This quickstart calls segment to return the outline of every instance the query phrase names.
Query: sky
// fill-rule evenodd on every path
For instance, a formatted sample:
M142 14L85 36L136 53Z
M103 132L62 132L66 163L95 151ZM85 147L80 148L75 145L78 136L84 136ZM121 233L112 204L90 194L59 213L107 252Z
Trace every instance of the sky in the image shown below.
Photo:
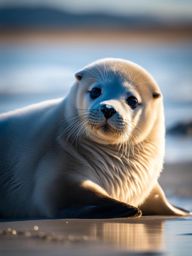
M30 6L48 6L55 7L61 9L66 9L75 12L82 12L99 11L111 13L116 14L121 14L125 15L130 14L151 14L170 17L174 17L186 19L192 19L192 0L131 0L133 1L127 0L98 0L94 1L90 0L30 0L0 0L0 7L8 5L11 6L17 6L21 5Z

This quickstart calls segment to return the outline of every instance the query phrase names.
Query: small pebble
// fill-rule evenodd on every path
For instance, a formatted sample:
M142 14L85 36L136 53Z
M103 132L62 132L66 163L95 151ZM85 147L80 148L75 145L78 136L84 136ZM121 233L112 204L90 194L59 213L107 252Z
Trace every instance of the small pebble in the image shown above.
M40 228L36 225L33 227L34 231L38 231L39 229Z
M17 231L13 229L12 231L12 235L17 235Z
M86 236L76 236L72 235L64 236L58 234L58 235L54 233L47 233L40 231L39 232L39 227L36 225L32 227L34 228L30 230L17 230L13 228L9 228L1 230L0 231L0 236L9 237L22 237L36 239L52 242L63 242L66 244L74 243L78 243L83 241L87 241L90 239ZM68 220L64 223L68 224Z

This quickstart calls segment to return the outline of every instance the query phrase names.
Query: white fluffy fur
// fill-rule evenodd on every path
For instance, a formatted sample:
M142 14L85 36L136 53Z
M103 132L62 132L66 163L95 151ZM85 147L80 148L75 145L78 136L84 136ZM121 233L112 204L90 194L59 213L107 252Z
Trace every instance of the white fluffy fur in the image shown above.
M151 76L143 69L137 65L127 61L118 59L105 59L94 63L86 67L80 72L83 76L82 80L76 83L72 89L67 99L69 108L74 101L73 112L66 108L65 115L69 121L73 117L82 117L73 123L73 130L68 129L69 135L73 140L77 133L78 148L80 153L85 155L85 160L91 165L90 176L107 192L109 196L121 201L137 206L141 204L149 194L156 183L162 169L164 154L164 142L165 138L164 131L164 118L162 96L156 100L152 96L153 92L160 92L159 88ZM95 129L88 126L86 121L87 117L83 110L91 111L91 106L92 102L84 95L87 89L97 83L109 88L105 98L98 98L98 103L94 105L94 109L102 103L110 104L115 108L128 123L125 131L119 136L115 134L106 134L101 132L100 129ZM129 91L134 92L143 104L141 109L135 110L136 114L121 100L123 93L123 85ZM103 121L98 118L100 113L96 113L98 122ZM73 95L77 95L75 100ZM118 89L123 83L122 88ZM84 128L79 127L84 126Z

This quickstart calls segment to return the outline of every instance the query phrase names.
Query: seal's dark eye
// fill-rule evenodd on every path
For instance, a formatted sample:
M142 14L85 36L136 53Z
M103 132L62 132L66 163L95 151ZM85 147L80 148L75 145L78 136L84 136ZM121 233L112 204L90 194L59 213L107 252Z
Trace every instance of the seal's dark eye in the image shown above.
M137 98L133 96L129 96L126 101L127 101L128 105L133 109L135 109L138 105L139 104Z
M95 87L91 89L90 93L90 97L93 99L94 99L98 98L101 94L101 88L97 87Z

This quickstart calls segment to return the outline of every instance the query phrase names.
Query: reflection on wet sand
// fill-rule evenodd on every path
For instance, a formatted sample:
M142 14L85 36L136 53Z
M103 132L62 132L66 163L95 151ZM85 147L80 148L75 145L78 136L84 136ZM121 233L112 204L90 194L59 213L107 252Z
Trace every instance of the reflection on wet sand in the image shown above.
M162 221L159 221L152 224L153 223L144 223L146 224L140 223L135 224L129 223L104 223L101 230L101 239L105 242L109 242L118 248L127 249L133 251L161 251L164 249L163 232L163 225Z
M187 250L181 246L185 243L191 248L191 244L186 242L190 239L190 236L183 236L181 235L191 233L190 230L191 219L187 218L155 217L150 216L136 219L90 220L42 220L26 221L4 222L0 222L0 252L13 252L17 248L17 255L21 255L27 250L32 256L34 252L46 249L46 255L73 255L90 255L94 256L101 255L122 255L121 252L131 252L137 254L137 252L150 253L148 252L164 254L168 251L176 252L180 247L180 251Z
M142 222L140 219L126 220L121 219L121 221L117 220L110 220L101 221L97 220L93 221L87 220L74 220L64 221L60 220L50 221L17 222L11 223L0 223L1 231L1 236L8 238L17 236L18 239L26 238L25 234L29 234L27 239L34 239L42 241L45 240L49 240L50 242L59 241L65 244L68 243L73 244L78 241L82 243L87 242L100 242L104 245L110 245L117 249L120 249L132 251L161 251L164 249L163 232L163 219L152 219L150 220ZM39 227L35 232L29 225L30 223L37 224L33 227ZM14 236L10 230L15 232ZM4 225L6 228L2 229ZM23 230L22 227L26 227Z
M133 251L148 251L161 250L164 248L162 231L163 231L162 225L164 224L160 223L156 223L155 225L150 225L139 223L140 224L118 223L107 223L103 225L103 231L102 229L103 235L102 240L112 243L115 247L126 249Z

